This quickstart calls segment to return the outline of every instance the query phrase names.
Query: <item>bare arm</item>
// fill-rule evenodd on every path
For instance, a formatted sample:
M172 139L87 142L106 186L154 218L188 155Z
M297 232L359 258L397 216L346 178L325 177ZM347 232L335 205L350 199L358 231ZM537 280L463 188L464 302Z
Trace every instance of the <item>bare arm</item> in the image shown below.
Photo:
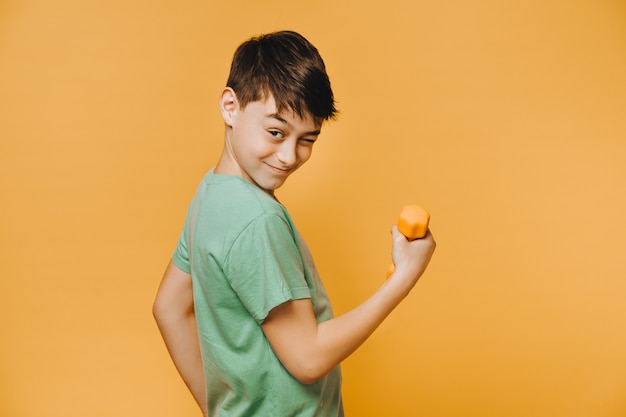
M356 350L375 330L391 312L409 293L425 270L435 248L435 243L432 235L429 231L424 238L410 242L393 226L393 257L396 267L394 272L380 289L367 300L349 312L317 325L310 299L298 300L287 302L273 309L263 324L263 329L279 359L291 374L301 382L306 384L314 382L325 375Z
M202 411L203 415L207 415L207 409L205 385L193 300L193 290L191 276L178 268L171 260L161 281L153 307L153 314L171 357L177 369Z

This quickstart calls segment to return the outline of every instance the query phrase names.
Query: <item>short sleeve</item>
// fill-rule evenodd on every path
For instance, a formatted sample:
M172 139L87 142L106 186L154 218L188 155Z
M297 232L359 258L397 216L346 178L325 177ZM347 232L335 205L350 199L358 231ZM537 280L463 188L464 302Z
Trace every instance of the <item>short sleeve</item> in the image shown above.
M189 241L188 240L188 225L189 219L187 219L184 226L179 239L178 243L174 252L172 256L172 260L176 266L186 273L191 274L191 269L190 260L188 248Z
M303 260L293 231L286 220L276 214L265 214L258 217L249 224L236 239L224 263L226 276L234 290L243 304L253 317L261 324L273 308L287 301L312 297L305 279Z

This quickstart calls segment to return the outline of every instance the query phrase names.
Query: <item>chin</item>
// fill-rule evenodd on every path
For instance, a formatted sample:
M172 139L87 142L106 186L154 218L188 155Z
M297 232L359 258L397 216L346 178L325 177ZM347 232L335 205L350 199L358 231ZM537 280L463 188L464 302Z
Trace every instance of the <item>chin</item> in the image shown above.
M271 194L273 194L275 190L281 187L284 183L284 181L280 182L276 182L268 181L266 182L256 182L257 187L258 186L265 191Z
M276 190L282 186L284 184L282 183L278 184L272 184L262 188L268 192L273 194L275 190Z

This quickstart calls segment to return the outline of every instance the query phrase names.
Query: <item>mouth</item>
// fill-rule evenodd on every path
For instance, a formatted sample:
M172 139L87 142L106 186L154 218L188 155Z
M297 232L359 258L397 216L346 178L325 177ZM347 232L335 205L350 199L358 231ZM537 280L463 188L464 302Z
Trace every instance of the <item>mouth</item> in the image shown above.
M284 175L289 174L292 170L292 168L280 168L266 163L267 166L275 172L279 174Z

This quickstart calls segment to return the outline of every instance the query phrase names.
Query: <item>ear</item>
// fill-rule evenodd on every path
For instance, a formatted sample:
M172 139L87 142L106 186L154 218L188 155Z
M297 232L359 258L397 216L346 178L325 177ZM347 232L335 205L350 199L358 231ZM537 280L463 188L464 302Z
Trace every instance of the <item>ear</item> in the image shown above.
M226 125L231 126L233 125L239 105L235 92L230 87L226 87L222 92L220 100L220 110L224 121Z

